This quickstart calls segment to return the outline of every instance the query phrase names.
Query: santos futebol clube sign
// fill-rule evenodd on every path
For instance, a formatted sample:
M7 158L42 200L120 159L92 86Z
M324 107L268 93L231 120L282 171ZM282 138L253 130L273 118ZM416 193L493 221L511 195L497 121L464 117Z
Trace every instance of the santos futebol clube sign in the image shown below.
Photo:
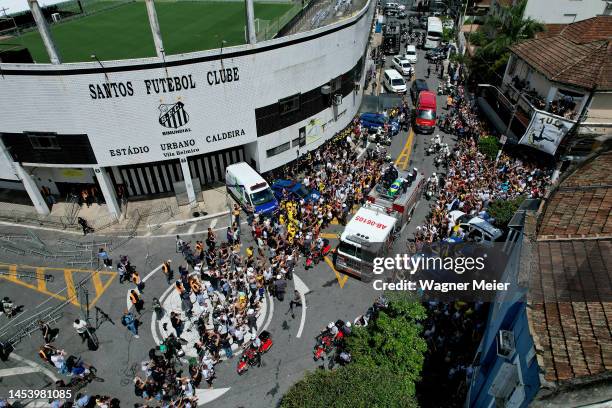
M89 84L89 92L91 99L101 100L132 97L142 91L142 95L155 95L170 94L180 92L186 95L193 89L197 89L200 82L193 74L179 76L148 79L142 80L142 87L135 86L134 82L130 81L118 82L108 82L97 84ZM161 99L156 102L155 119L159 125L162 136L171 136L179 134L192 133L192 129L188 125L193 113L180 96L167 100ZM161 152L166 158L199 153L198 140L200 136L185 138L178 140L170 140L159 144ZM240 75L238 67L231 67L207 72L204 79L209 88L221 84L240 81ZM245 130L241 128L210 134L205 134L211 129L202 129L206 143L210 144L245 135ZM139 155L149 153L152 148L147 145L141 146L128 146L109 149L110 157ZM207 151L215 149L204 149Z

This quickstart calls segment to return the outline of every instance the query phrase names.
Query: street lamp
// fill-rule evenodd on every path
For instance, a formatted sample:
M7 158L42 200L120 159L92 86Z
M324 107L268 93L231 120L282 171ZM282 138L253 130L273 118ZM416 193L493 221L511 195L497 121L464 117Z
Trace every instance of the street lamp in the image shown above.
M105 76L106 81L108 82L109 80L108 74L106 73L105 68L101 62L95 54L92 54L91 57L94 60L99 64L102 69Z

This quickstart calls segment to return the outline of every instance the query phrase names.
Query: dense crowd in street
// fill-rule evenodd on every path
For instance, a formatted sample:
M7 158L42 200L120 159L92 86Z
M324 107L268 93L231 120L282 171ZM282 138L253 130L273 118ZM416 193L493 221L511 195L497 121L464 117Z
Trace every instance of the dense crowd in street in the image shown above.
M502 153L498 160L492 160L478 149L478 139L486 134L486 128L477 115L477 111L465 96L461 86L452 98L452 104L446 119L458 137L458 141L450 158L445 179L439 175L435 176L439 194L425 225L418 226L415 232L415 241L418 247L423 243L429 243L454 236L463 237L464 231L455 227L455 220L448 216L451 211L458 210L472 216L478 216L489 221L494 221L487 212L489 204L496 200L510 200L522 195L528 198L538 198L543 196L550 181L550 172L537 164L509 153Z

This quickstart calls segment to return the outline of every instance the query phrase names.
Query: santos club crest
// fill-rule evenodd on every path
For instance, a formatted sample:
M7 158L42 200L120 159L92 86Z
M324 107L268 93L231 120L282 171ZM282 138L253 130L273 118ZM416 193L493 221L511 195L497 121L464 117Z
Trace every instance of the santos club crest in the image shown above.
M161 104L159 107L160 114L159 117L159 124L167 128L177 129L183 126L188 123L189 119L189 114L185 111L183 102L178 101L174 104Z

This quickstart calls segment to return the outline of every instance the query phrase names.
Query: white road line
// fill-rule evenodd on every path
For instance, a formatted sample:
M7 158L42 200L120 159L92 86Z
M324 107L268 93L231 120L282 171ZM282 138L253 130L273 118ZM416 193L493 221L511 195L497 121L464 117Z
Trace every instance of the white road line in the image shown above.
M46 368L32 361L20 356L13 352L9 356L9 358L20 362L26 364L31 367L36 369L37 371L42 373L52 380L54 382L59 379L53 372Z
M191 235L195 230L197 226L197 224L195 223L191 225L187 233L185 234L190 235Z
M274 310L274 304L273 297L269 296L269 295L266 291L266 296L268 300L269 308L268 312L268 316L264 325L261 331L267 330L271 322Z
M83 235L82 232L75 231L69 230L64 230L53 228L39 226L14 223L2 221L0 221L0 225L5 225L18 227L30 229L36 229L49 231L66 233L70 234L79 235Z
M295 289L298 291L302 305L301 308L301 319L299 328L296 337L299 338L301 337L304 327L306 319L306 309L307 309L305 296L309 291L309 289L303 281L294 273L293 276Z
M210 228L214 229L217 224L218 220L218 218L215 218L211 221Z
M230 390L230 387L226 388L206 389L195 389L195 393L198 399L197 401L197 405L200 406L210 402L220 397Z
M151 277L158 271L162 268L163 264L160 264L160 265L148 273L142 280L142 282L145 282ZM126 308L129 312L132 306L129 295L130 295L130 291L133 289L128 289L126 295ZM134 288L137 292L138 292L138 288Z
M30 374L35 372L39 372L39 369L37 367L25 366L20 366L22 367L17 367L5 369L0 369L0 378L11 376L27 374Z
M151 330L153 339L156 345L160 344L160 340L157 334L157 331L155 325L156 321L157 321L155 313L153 313L151 319ZM162 304L162 306L165 299L174 288L174 285L170 285L159 298L160 304Z
M21 405L17 405L21 407L34 408L45 408L49 407L49 401L44 399L30 400L25 400L9 399L9 403L13 404L18 403Z

